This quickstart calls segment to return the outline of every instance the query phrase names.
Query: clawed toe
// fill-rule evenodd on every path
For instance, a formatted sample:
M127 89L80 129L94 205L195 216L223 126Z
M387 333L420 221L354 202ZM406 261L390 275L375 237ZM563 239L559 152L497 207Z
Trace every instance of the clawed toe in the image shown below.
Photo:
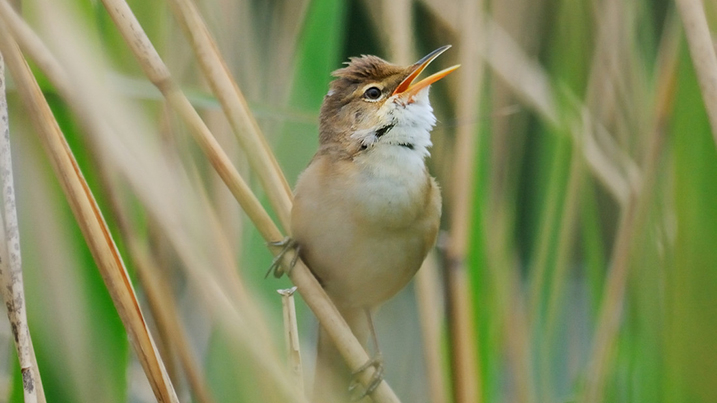
M281 251L275 256L270 267L265 276L265 279L272 271L276 278L281 277L285 272L281 265L284 256L289 250L294 249L295 253L286 271L288 275L298 261L299 255L299 245L295 240L289 237L286 237L280 241L268 242L269 245L278 247L282 247Z
M383 380L384 371L383 358L380 352L359 368L353 372L353 379L349 387L349 391L352 395L352 401L357 401L362 399L373 392L380 384ZM358 379L359 375L372 366L375 370L365 389L359 392L359 388L361 384Z

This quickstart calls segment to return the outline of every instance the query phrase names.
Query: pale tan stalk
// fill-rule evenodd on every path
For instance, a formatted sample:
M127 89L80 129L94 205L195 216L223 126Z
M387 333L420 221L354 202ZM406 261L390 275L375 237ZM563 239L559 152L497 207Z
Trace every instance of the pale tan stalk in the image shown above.
M676 0L677 6L681 16L693 64L697 74L705 107L710 123L714 140L717 146L717 57L715 51L713 38L709 28L701 0Z
M167 348L162 351L167 367L167 357L177 354L193 394L199 403L214 403L211 394L190 345L187 334L180 321L180 316L177 310L177 304L170 287L171 279L161 278L157 269L158 265L153 256L148 253L144 244L139 241L139 237L134 232L128 219L128 214L119 201L113 185L107 175L107 168L103 165L98 166L99 175L106 191L111 209L121 235L126 241L132 262L147 298L150 310L158 330L160 342ZM176 373L169 372L171 376L176 377Z
M355 370L360 368L369 360L369 356L357 340L340 314L308 268L299 260L289 275L292 281L331 338L351 369ZM385 379L371 395L374 401L378 403L389 402L399 402L398 398L389 386ZM366 386L370 381L374 371L370 368L361 374L360 381ZM292 258L293 252L284 257L284 262L288 262Z
M279 219L280 224L286 231L289 227L289 214L292 202L291 190L256 121L253 116L241 91L232 77L197 9L190 0L171 0L170 4L185 33L188 37L204 75L221 105L236 136L245 152L252 170L257 174Z
M331 334L339 339L344 347L342 351L351 357L349 362L357 369L368 360L368 356L355 338L326 295L305 266L299 264L291 273L305 273L298 276L291 276L298 278L296 285L301 284L300 289L304 298L320 320L325 317L325 326L332 330ZM212 279L196 278L194 284L200 288L205 296L213 296L208 301L213 312L219 312L218 317L227 317L232 319L228 327L237 334L243 335L244 339L250 346L249 352L258 353L266 350L257 346L257 340L247 333L247 326L238 325L247 319L239 319L239 312L225 295L220 283ZM179 254L186 262L191 274L196 277L203 265L187 253L191 248L191 244L184 239L182 232L168 223L175 221L162 209L157 209L154 213L167 229L165 233L169 235ZM249 192L242 200L244 209L267 240L281 238L281 233L270 219L262 219L266 214L258 200ZM378 401L391 402L399 401L385 382L374 392L374 396ZM106 139L114 139L113 135L100 126L99 134L104 134ZM50 55L44 55L43 59L50 61L50 65L59 67ZM55 79L65 77L60 68L57 74L49 77ZM54 83L59 88L71 88L66 82ZM80 114L92 120L94 115L84 112ZM370 379L370 371L366 371L364 381ZM259 217L252 212L261 211ZM80 110L88 105L82 103ZM147 203L151 207L157 204ZM265 343L266 339L258 341ZM274 361L264 359L270 363ZM279 373L272 370L272 374ZM1 5L5 0L0 0ZM140 175L146 176L146 172Z
M150 80L156 85L189 127L214 167L225 182L244 210L267 242L283 239L283 236L231 163L193 107L172 81L169 72L126 3L122 1L103 0L106 8ZM299 260L288 276L296 286L304 299L334 342L350 368L355 369L361 368L370 358L352 333L345 321L307 267ZM397 402L398 398L384 380L374 391L371 396L377 402ZM366 385L371 379L374 369L368 369L361 374L360 381ZM284 255L283 261L287 268L295 253L291 251ZM271 248L275 255L280 251L276 248ZM282 214L288 216L289 212L285 210ZM258 150L246 150L252 152Z
M391 61L397 64L404 65L408 65L416 61L414 49L413 21L413 2L409 0L383 0L379 3L370 0L365 3L381 4L381 19L376 20L376 25L383 33L384 40L387 44Z
M441 297L442 283L438 273L438 264L435 252L430 252L415 278L416 299L418 308L426 371L428 383L429 401L433 403L449 403L448 393L444 371L441 337L441 332L445 318L444 311L444 303Z
M11 35L3 27L0 39L3 54L8 58L8 64L17 83L18 91L26 107L33 116L38 132L50 158L64 192L100 271L118 312L130 337L130 341L136 352L156 397L159 402L178 402L176 394L160 359L155 345L146 325L124 265L95 201L54 118L50 109Z
M294 295L297 287L293 287L288 289L276 290L281 295L283 314L283 318L286 347L289 364L289 370L293 378L297 393L301 395L305 395L304 381L301 356L298 329Z
M648 135L643 164L644 179L641 187L635 190L628 204L623 209L611 255L608 274L606 279L597 322L595 326L596 332L590 354L585 386L578 401L589 403L600 403L604 401L604 394L609 368L612 368L615 357L614 350L622 317L631 257L635 235L645 224L646 215L653 197L656 176L665 141L665 128L672 106L677 79L678 50L677 35L664 35L659 54L660 70L657 79L657 101L655 105L653 126Z
M224 181L231 192L250 217L260 222L262 226L274 225L271 219L240 175L190 102L173 81L168 69L142 29L133 13L125 2L120 0L104 0L103 4L123 36L127 44L135 55L147 77L162 93L170 105L184 121L187 125L214 168ZM271 240L279 240L280 236Z
M34 349L27 320L26 302L24 292L20 248L19 231L15 199L9 130L9 121L5 85L4 60L0 52L0 182L2 189L3 214L0 218L0 285L8 316L12 329L23 381L24 401L28 403L45 401L44 393L38 367L34 360Z
M104 113L98 108L99 102L86 102L86 99L99 99L103 95L98 92L88 94L83 98L78 95L88 88L96 88L100 86L87 83L91 71L85 71L84 80L78 83L71 83L69 78L64 69L54 57L37 35L9 8L4 0L0 0L0 10L15 35L19 38L23 48L30 54L59 92L80 119L79 120L87 132L101 138L113 138L117 136L107 122L112 121L131 121L135 120L119 117L112 119L107 119L102 117ZM243 304L247 304L246 292L243 288L237 272L234 268L227 268L227 264L219 264L220 268L226 268L222 271L226 278L221 283L226 286L234 297ZM55 16L54 21L58 21L57 16L61 10L54 9L50 13ZM165 178L157 183L165 183L171 181ZM109 191L112 186L108 184L105 188ZM136 133L135 127L128 130ZM256 330L266 328L254 326ZM149 168L153 173L157 169ZM217 266L213 263L206 266ZM116 112L117 107L111 109ZM68 47L64 53L68 53ZM84 56L78 56L81 60ZM228 245L223 249L229 249ZM212 223L217 221L213 218ZM82 76L82 72L77 74Z
M529 293L530 320L535 324L544 318L538 318L538 313L545 309L541 301L548 279L548 261L554 246L551 240L554 223L560 220L558 248L564 252L567 246L564 242L570 239L566 231L570 225L567 221L566 211L574 212L574 205L577 201L575 194L579 178L573 169L582 169L582 164L575 159L581 157L580 153L573 152L571 157L570 176L567 188L567 196L561 193L562 181L551 180L544 209L545 213L541 219L539 236L535 247L536 253L530 270L532 279ZM596 116L602 116L601 110L611 110L615 100L613 95L614 79L614 68L604 68L614 64L619 45L613 41L619 37L621 18L618 1L610 0L600 4L600 20L598 38L593 55L588 88L586 97L591 111L595 112ZM575 151L586 149L592 150L584 155L592 159L601 158L600 145L597 140L601 137L590 135L595 129L588 111L583 111L581 121L567 123L574 126L570 131L574 133L572 141ZM617 173L610 182L620 189L616 194L621 194L618 201L622 207L626 201L626 196L629 191L627 182L622 180ZM553 172L550 177L559 177L559 172ZM549 292L548 299L558 297ZM609 162L597 164L609 167ZM549 389L544 385L541 390L545 392ZM547 325L539 325L546 329L552 329ZM551 323L551 319L547 319L543 323ZM563 170L559 165L553 169ZM544 382L548 382L548 377L543 377ZM541 348L546 349L547 341ZM543 360L543 365L548 365L547 361ZM556 264L558 268L562 268L561 264ZM548 396L542 396L543 401ZM568 158L566 152L563 157ZM562 258L559 252L558 259ZM557 276L552 277L557 280Z
M551 125L564 128L575 137L584 136L580 141L583 146L583 155L592 173L611 193L616 200L622 204L627 200L637 168L635 162L614 141L612 137L604 135L605 129L596 122L593 131L582 131L584 125L559 117L554 92L544 71L534 62L527 58L510 37L493 21L487 18L487 28L484 34L492 44L488 47L485 57L488 64L496 74L502 77L505 81L525 103L533 108ZM585 109L575 99L575 110ZM589 114L582 114L577 117L586 117L594 121ZM601 139L600 144L595 138Z
M594 129L586 133L582 129L585 125L563 119L559 114L555 100L555 90L551 85L548 76L538 64L527 56L507 33L494 21L489 17L484 17L485 28L478 36L488 43L482 56L487 64L498 77L502 78L521 100L532 109L551 126L571 130L582 128L577 131L569 131L574 136L588 135L580 141L583 146L582 153L591 172L622 206L627 202L631 187L639 186L639 171L637 165L623 149L616 144L614 140L599 123L595 123ZM424 0L434 14L444 21L457 32L458 19L464 12L456 12L455 4L433 0ZM576 98L575 111L584 109ZM589 114L581 114L580 116L595 121Z
M189 274L193 276L192 285L203 285L210 282L214 287L199 287L211 301L210 312L217 312L217 307L227 314L218 316L237 323L245 323L248 315L254 321L249 325L233 329L241 338L240 342L251 346L249 351L257 355L256 361L262 364L272 376L267 378L281 385L285 377L278 369L278 359L272 352L266 327L256 321L256 314L240 284L232 277L225 279L214 279L209 271L200 270L215 264L203 261L191 253L197 248L187 236L191 231L176 225L176 217L188 217L187 212L171 211L158 200L157 184L176 183L176 178L164 177L156 180L156 173L166 172L157 165L156 156L148 156L147 137L128 139L128 133L138 134L143 130L127 123L135 120L121 115L118 102L103 111L101 99L110 98L109 92L102 93L100 82L89 69L80 74L82 67L71 66L82 79L69 84L67 75L50 54L44 54L39 57L45 61L45 65L55 67L46 72L77 115L90 134L94 135L91 144L99 144L98 153L107 156L101 161L111 161L121 168L163 229L189 269ZM132 144L136 149L128 149L109 124L123 122L120 126L121 139ZM77 49L66 47L65 54L72 53L78 59L88 62L94 62L90 56L77 54ZM62 10L52 9L53 22L57 22ZM43 52L45 46L32 46L32 52ZM175 194L194 194L193 190L185 189ZM180 170L174 168L173 173L181 179ZM34 36L28 43L41 44ZM289 396L293 392L287 386L285 396ZM140 155L144 166L138 165ZM187 199L182 205L186 205L192 199ZM235 307L235 301L239 302L240 308ZM83 102L92 98L95 102ZM228 309L226 304L233 304ZM148 181L149 176L155 180ZM75 91L67 91L71 87ZM147 162L154 165L146 166ZM54 8L48 4L47 8ZM76 96L83 93L83 97Z
M144 66L147 73L160 89L164 90L169 101L187 121L194 132L203 135L199 140L209 158L245 211L267 241L282 239L282 235L244 181L229 163L228 159L213 139L201 120L184 96L176 88L171 82L167 71L163 64L153 65L145 63ZM325 293L306 267L300 261L290 275L305 300L335 341L351 368L360 368L369 358ZM120 5L116 11L118 19L128 18L123 26L126 34L138 34L140 39L136 42L130 40L138 54L138 58L144 62L148 60L161 61L142 32L133 16L127 17L128 10ZM385 381L371 395L377 402L397 402L397 398ZM362 376L362 382L369 382L373 370L366 370ZM286 258L290 259L293 253L289 253ZM273 253L279 252L274 248ZM179 251L183 250L180 244Z
M478 130L476 123L458 125L453 155L454 161L451 178L452 204L449 209L450 230L446 252L448 267L447 273L448 289L447 300L452 353L453 381L453 390L454 398L457 403L476 403L482 401L481 371L479 366L478 337L474 309L474 300L468 271L465 261L468 250L473 213L473 199L477 161ZM476 122L465 117L480 115L480 100L482 91L483 63L479 58L484 41L478 40L483 27L483 3L475 0L467 0L463 2L460 31L460 59L463 64L459 72L461 84L456 105L456 115L458 120L464 119L468 122Z
M176 309L177 303L169 290L162 286L167 283L157 275L157 265L135 237L126 237L129 241L129 247L134 265L145 292L156 322L157 326L163 329L166 334L171 335L172 342L174 347L169 353L177 353L193 394L199 403L211 403L215 401L212 397L207 384L202 374L201 368L193 354L186 332L179 321L180 316Z
M110 123L121 122L119 130L125 133L137 133L143 130L135 125L127 125L127 122L136 120L127 116L127 112L118 114L118 104L106 105L98 100L111 98L108 93L97 90L105 83L102 79L94 76L92 70L83 68L90 63L72 65L69 70L75 72L75 81L71 82L66 72L37 36L17 15L10 13L7 16L15 33L22 39L21 43L32 56L76 114L81 117L80 122L88 133L102 139L116 139L118 135L114 133L115 127L110 127ZM215 236L215 241L221 252L215 261L204 266L219 266L224 277L220 282L237 301L246 308L253 302L248 298L232 259L231 247L223 238ZM65 47L66 60L82 60L95 61L87 54L77 54L77 48ZM43 8L54 18L45 26L50 26L59 21L58 15L64 14L61 9L54 8L53 3ZM62 29L67 30L67 25L48 35L55 36L64 36L77 38L78 32L62 33ZM218 228L218 218L208 209L204 209L210 216L208 227ZM168 183L172 180L166 177L156 181L156 183ZM203 197L204 207L208 206L205 194L200 191L198 196ZM113 150L122 149L115 143L106 148ZM91 47L89 43L77 45L83 49ZM157 172L157 166L145 168L151 172ZM127 153L126 159L137 154L136 151ZM135 162L128 162L124 165L120 162L118 166L127 167ZM265 325L256 330L261 330L268 335ZM127 141L141 142L141 138ZM186 217L186 212L181 212L179 216ZM65 22L73 17L65 16ZM187 190L193 194L197 191ZM66 56L71 52L74 56ZM77 77L83 77L78 82ZM87 103L88 99L95 100ZM91 145L96 143L91 141Z

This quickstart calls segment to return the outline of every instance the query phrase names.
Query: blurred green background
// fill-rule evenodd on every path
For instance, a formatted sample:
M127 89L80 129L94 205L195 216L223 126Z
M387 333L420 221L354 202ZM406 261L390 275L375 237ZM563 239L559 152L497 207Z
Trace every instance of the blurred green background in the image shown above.
M316 149L318 111L333 71L351 56L370 53L405 65L445 43L455 46L431 66L432 72L459 62L464 67L433 87L431 98L438 118L429 165L444 193L444 246L453 242L451 228L458 219L470 223L464 267L468 274L477 363L476 382L481 402L717 402L717 165L717 153L680 20L672 1L509 0L490 2L435 0L408 1L338 0L215 0L196 3L292 186ZM155 401L102 281L11 80L8 96L29 321L48 402L146 402ZM58 2L73 11L72 18L101 64L85 63L106 79L104 91L132 105L132 118L142 122L166 155L185 171L191 195L167 194L168 203L179 204L187 214L217 220L211 232L225 243L197 239L197 248L209 257L225 256L260 309L278 351L282 351L281 304L274 290L291 286L287 279L263 279L272 259L264 243L163 100L147 80L99 1ZM34 70L134 275L134 265L127 249L128 235L148 245L173 296L194 355L216 403L271 401L271 378L262 376L262 368L201 301L206 298L181 268L183 263L130 185L121 178L39 70ZM129 1L131 7L180 84L260 197L264 197L202 77L190 48L165 2ZM386 362L386 379L404 402L430 402L416 298L423 297L411 286L379 311L377 327ZM22 402L22 388L8 323L4 323L0 401ZM70 35L53 39L45 0L22 1L22 14L58 57L74 40ZM181 401L195 401L168 335L156 334ZM312 364L316 321L303 303L297 303L307 378ZM461 131L474 137L469 156L470 183L455 181L457 139ZM447 396L451 396L449 314L440 317ZM455 200L467 191L472 199L467 216L453 217ZM120 231L114 200L120 200L133 231ZM705 3L709 24L717 24L714 2ZM443 274L445 249L438 249L438 271ZM135 283L144 305L143 286ZM442 296L438 312L446 312Z

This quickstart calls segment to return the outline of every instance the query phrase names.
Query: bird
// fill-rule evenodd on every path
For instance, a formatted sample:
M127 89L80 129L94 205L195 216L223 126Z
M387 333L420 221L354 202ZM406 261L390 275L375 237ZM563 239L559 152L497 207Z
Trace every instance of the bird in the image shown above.
M313 401L322 403L335 402L339 399L361 398L378 386L383 377L383 363L371 317L381 305L405 287L418 270L436 241L441 217L441 194L436 180L429 174L426 163L431 145L430 133L436 122L428 97L430 85L457 69L458 65L443 70L419 81L417 77L431 62L451 46L446 44L409 66L399 66L372 55L350 58L345 67L336 70L320 109L318 150L297 180L290 224L291 244L316 277L363 346L367 347L370 336L376 353L357 373L372 366L376 368L372 382L361 392L349 392L355 387L354 376L323 329L319 331Z

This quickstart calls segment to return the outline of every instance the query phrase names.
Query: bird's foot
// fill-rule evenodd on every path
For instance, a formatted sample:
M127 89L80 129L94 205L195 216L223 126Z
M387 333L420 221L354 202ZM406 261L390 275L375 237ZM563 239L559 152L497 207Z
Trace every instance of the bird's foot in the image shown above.
M374 357L370 359L363 365L355 371L353 373L353 379L349 387L349 391L352 395L352 401L358 401L370 394L378 387L383 380L384 370L382 353L378 352ZM370 380L365 388L361 391L358 390L361 385L358 379L359 375L372 366L375 370Z
M265 276L265 279L272 272L277 279L285 273L288 275L296 264L298 260L300 247L296 241L288 236L280 241L268 242L268 245L282 248L274 258L270 267ZM295 253L291 260L287 269L283 269L281 264L285 255L292 249L296 252Z

